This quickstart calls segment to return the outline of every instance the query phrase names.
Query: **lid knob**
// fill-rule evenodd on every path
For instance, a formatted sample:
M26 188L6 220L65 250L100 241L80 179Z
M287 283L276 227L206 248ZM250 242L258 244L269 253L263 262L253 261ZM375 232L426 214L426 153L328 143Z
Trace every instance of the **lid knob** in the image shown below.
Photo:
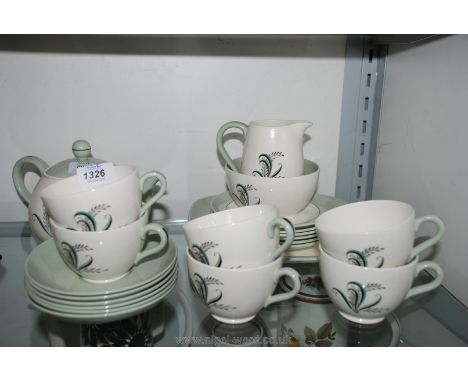
M85 140L78 140L73 143L72 148L73 153L78 162L87 162L90 157L92 156L91 151L91 146L89 142Z

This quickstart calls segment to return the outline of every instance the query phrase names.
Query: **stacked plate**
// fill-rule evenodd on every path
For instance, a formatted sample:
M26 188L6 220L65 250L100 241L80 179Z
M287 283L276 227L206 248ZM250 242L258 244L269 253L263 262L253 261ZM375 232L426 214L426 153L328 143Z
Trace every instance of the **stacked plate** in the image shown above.
M132 268L126 276L115 282L102 284L90 283L82 279L65 264L55 246L53 239L49 239L38 246L30 253L25 265L25 285L26 295L30 303L41 312L72 322L83 323L103 323L126 319L140 313L148 310L155 306L170 293L176 284L178 272L177 251L175 244L169 238L167 247L156 255L145 259L140 263Z

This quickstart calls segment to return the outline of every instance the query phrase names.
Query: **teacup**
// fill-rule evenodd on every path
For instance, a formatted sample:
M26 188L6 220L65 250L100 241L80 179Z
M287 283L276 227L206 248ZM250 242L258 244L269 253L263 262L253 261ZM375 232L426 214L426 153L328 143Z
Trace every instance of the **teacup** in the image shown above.
M293 216L302 210L309 204L317 189L319 174L319 166L315 163L308 160L304 160L304 175L295 177L281 178L262 177L242 174L233 170L227 165L225 167L227 186L232 197L236 205L240 206L262 204L268 204L277 207L280 216L289 217ZM236 159L233 163L240 164L240 159Z
M323 284L332 302L343 317L350 321L361 324L376 324L384 320L385 316L392 312L407 298L428 292L438 287L443 279L443 271L437 263L430 261L419 262L419 256L414 257L408 264L389 268L379 268L359 267L339 260L330 255L320 247L321 254L319 262ZM436 275L434 279L424 284L412 287L414 279L422 270L433 270Z
M164 175L156 171L150 171L140 177L134 166L114 166L115 179L112 183L101 185L87 191L81 187L78 175L61 180L44 189L41 193L41 197L50 218L60 225L80 231L99 231L118 228L133 222L162 197L166 190L166 181ZM146 181L159 181L160 187L157 193L142 204L142 194Z
M275 303L293 298L298 292L301 285L299 275L294 269L282 266L282 258L258 267L235 269L219 268L204 264L194 259L190 254L187 247L186 255L191 286L209 309L213 318L221 322L229 324L242 324L252 320L261 309ZM284 276L290 278L294 288L287 292L273 295L279 279Z
M437 243L442 237L445 230L445 225L439 217L432 215L422 216L415 219L415 212L412 206L404 202L388 200L371 200L347 204L325 212L316 219L315 223L318 233L321 246L328 254L338 259L355 265L369 267L392 267L405 264L408 260L414 257L424 250ZM415 233L423 222L431 222L437 226L437 232L433 236L414 247Z
M313 125L310 121L294 120L257 120L251 122L247 125L241 122L235 121L229 122L223 125L219 130L217 136L217 146L220 153L227 163L234 171L238 171L243 174L262 177L294 177L303 175L304 171L303 138L305 130ZM241 166L239 166L231 159L224 146L223 141L223 137L226 131L232 129L238 129L244 137L243 153Z
M142 217L131 223L122 227L106 231L86 232L71 230L57 224L53 219L49 219L56 247L67 265L84 280L96 283L102 283L115 281L125 276L132 267L144 258L160 252L166 245L168 239L167 234L161 225L154 223L148 223L148 211ZM159 244L150 247L147 239L153 232L159 236ZM144 245L149 248L142 249Z
M245 268L259 266L275 260L288 249L294 238L294 228L288 221L279 217L277 208L269 205L258 205L236 208L214 213L194 219L184 224L183 228L191 256L197 260L216 267L231 268ZM285 241L279 246L279 228L283 228L286 235Z

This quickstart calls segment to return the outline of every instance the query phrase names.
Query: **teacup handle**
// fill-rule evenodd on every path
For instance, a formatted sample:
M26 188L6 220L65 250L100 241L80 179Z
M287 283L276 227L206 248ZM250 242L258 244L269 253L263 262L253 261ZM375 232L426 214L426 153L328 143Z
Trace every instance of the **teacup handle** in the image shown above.
M274 295L268 297L264 305L264 308L274 303L287 300L292 298L297 295L301 287L300 277L297 271L289 267L285 267L278 270L275 275L275 281L278 282L280 278L284 276L290 278L293 284L293 287L291 291L286 292Z
M135 260L135 264L144 258L151 255L155 254L159 252L164 248L168 241L168 237L166 232L162 226L156 223L150 223L142 228L140 237L144 241L146 237L149 233L156 233L160 236L160 241L158 245L152 248L149 248L138 253Z
M224 146L223 140L224 134L228 129L234 128L239 129L245 138L247 132L248 126L242 122L236 121L232 121L224 124L219 130L217 134L216 143L217 143L217 147L221 155L228 165L233 171L239 172L239 170L232 159L227 152Z
M166 178L162 173L155 171L149 171L140 177L140 181L139 182L142 193L144 192L144 185L147 179L156 178L155 185L159 180L160 186L159 191L147 201L143 205L140 210L140 217L154 204L163 196L166 191L167 185Z
M284 229L286 233L286 240L273 252L271 260L273 261L277 259L280 255L288 249L292 243L294 239L295 233L294 229L291 223L287 220L280 217L275 218L269 223L267 228L269 237L273 239L274 233L275 228L280 227Z
M442 220L438 217L434 215L429 215L425 216L419 217L415 219L415 231L418 232L420 225L426 222L431 222L437 226L437 233L430 238L420 243L415 247L411 251L410 255L410 259L412 259L421 252L426 249L439 242L443 235L445 231L445 225Z
M436 277L431 281L422 285L416 286L411 288L408 292L405 298L406 299L413 296L428 292L436 288L441 285L444 275L444 273L442 269L439 265L432 261L423 261L417 265L414 277L415 277L422 271L428 269L432 269L436 273Z
M46 169L49 167L47 163L41 159L37 157L31 156L27 156L18 160L14 165L12 173L13 183L16 190L21 199L22 199L28 207L32 196L31 192L26 188L24 180L26 173L31 172L36 172L41 178L45 173Z

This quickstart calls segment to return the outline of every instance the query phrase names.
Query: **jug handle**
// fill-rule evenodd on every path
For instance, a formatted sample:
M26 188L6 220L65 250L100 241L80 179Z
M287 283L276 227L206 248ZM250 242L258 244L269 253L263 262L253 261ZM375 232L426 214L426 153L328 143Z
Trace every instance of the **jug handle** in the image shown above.
M245 138L247 131L247 125L241 122L237 121L232 121L224 124L219 130L217 134L216 143L217 143L217 147L221 155L228 165L233 171L239 172L239 170L232 159L227 152L224 146L223 140L224 134L228 129L234 128L239 129L244 137Z
M13 182L15 188L18 194L23 201L29 206L32 195L30 191L26 188L24 180L26 173L33 172L37 174L41 177L44 176L46 169L49 167L47 163L41 159L37 157L31 156L27 156L18 160L14 165L12 174Z

